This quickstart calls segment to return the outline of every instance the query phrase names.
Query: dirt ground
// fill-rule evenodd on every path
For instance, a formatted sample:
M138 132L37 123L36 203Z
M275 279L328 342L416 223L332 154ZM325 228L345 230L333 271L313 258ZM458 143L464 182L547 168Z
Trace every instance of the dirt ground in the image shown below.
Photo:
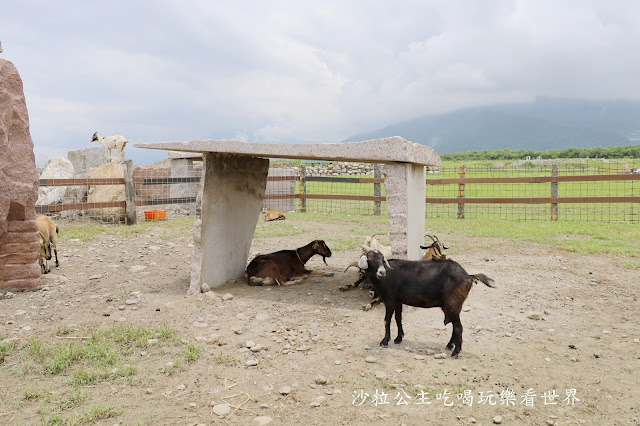
M624 258L580 256L539 245L438 233L440 239L453 248L450 255L470 273L482 272L496 280L495 290L476 283L467 300L462 317L464 344L459 358L451 358L445 348L451 333L451 325L444 327L441 309L404 308L405 340L382 349L384 307L363 311L362 306L370 301L367 290L338 291L340 286L354 282L357 270L342 271L360 255L349 239L362 241L368 232L386 232L386 226L367 224L364 217L361 222L318 222L298 220L258 224L258 229L275 236L256 238L251 253L299 247L318 237L335 250L326 267L318 256L307 263L310 268L334 273L333 277L312 277L300 284L283 287L248 287L243 279L230 282L206 295L185 297L189 282L190 237L162 235L162 223L129 238L106 235L99 241L66 240L59 245L61 267L44 278L45 290L21 293L0 302L0 337L16 337L23 343L33 336L55 343L62 324L79 336L93 328L125 323L149 329L164 326L177 330L182 338L203 348L199 359L168 375L172 352L151 346L126 360L137 367L137 380L113 380L87 387L91 396L80 406L60 413L65 419L98 403L109 403L121 408L120 414L98 422L102 424L328 424L487 424L539 425L552 424L640 425L640 334L638 273L623 266ZM0 424L39 424L43 418L43 404L26 400L25 392L35 386L59 393L69 385L69 375L17 374L20 359L15 351L0 364ZM215 415L213 405L229 404L231 413Z

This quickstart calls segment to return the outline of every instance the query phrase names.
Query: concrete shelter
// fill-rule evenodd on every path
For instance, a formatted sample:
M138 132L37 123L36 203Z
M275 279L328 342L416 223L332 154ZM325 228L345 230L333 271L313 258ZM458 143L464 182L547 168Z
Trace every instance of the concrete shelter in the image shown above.
M201 213L194 228L194 249L191 265L191 282L188 294L198 294L202 282L216 288L229 280L243 277L256 224L259 217L267 182L269 158L384 163L386 176L385 180L387 203L390 218L391 244L394 257L416 260L420 258L425 229L426 166L440 166L441 162L439 155L430 147L414 143L397 136L359 142L303 144L271 143L253 143L237 141L200 140L181 142L137 143L135 147L195 153L201 153L204 162L202 188ZM313 235L309 239L322 239L322 235Z

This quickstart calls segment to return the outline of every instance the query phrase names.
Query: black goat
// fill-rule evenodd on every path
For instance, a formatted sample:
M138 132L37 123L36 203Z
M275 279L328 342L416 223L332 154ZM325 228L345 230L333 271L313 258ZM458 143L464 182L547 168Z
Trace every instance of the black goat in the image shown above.
M451 356L457 356L461 350L463 329L460 319L460 313L463 305L473 284L479 281L490 287L494 287L492 279L483 274L470 275L455 261L448 259L429 259L413 261L394 259L388 262L380 252L370 251L361 257L358 266L363 272L385 304L385 336L379 345L387 347L390 337L390 320L395 311L398 334L393 343L400 343L404 335L402 325L402 304L426 308L441 307L445 315L444 324L453 323L453 332L446 349L451 349L455 346Z
M284 283L294 278L305 279L310 273L328 276L332 276L332 274L310 271L305 268L305 264L310 258L316 254L322 256L324 262L326 265L326 257L331 257L332 252L323 240L315 240L310 243L294 250L283 250L268 254L260 255L256 256L249 264L246 269L247 275L247 281L249 285L258 286L275 280L278 285L289 285Z

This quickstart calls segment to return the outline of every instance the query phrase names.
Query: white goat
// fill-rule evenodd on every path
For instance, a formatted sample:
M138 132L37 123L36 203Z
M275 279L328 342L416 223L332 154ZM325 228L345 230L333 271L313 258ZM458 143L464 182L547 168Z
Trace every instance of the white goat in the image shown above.
M392 253L391 246L386 246L381 243L374 237L379 234L373 234L370 236L366 237L364 245L361 245L364 255L369 251L373 250L381 253L388 259L392 257Z
M105 137L100 137L97 132L94 132L91 143L92 142L96 141L103 145L103 147L107 149L107 160L111 162L111 150L116 149L122 153L126 145L130 140L125 139L122 135L116 135Z

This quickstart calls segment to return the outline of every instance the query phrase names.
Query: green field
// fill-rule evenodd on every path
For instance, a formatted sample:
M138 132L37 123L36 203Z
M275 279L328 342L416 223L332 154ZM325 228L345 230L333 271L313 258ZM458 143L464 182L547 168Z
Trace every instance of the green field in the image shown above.
M560 203L558 220L563 221L640 223L640 205L636 203ZM510 220L551 220L550 204L479 204L470 203L465 205L465 219L488 218ZM623 197L640 196L640 175L639 180L571 182L559 182L558 187L558 197ZM465 185L465 198L545 198L551 196L551 183L478 183ZM538 165L528 162L515 167L500 161L475 161L466 163L467 169L466 178L490 177L495 178L552 176L551 164ZM559 176L626 174L630 168L640 164L640 160L633 159L619 162L607 162L600 160L591 160L584 162L564 162L559 165ZM349 200L319 200L311 199L306 201L307 211L344 214L374 215L374 202ZM338 182L306 182L306 194L374 196L374 184L365 184ZM426 218L456 218L458 210L457 203L427 205ZM441 185L427 185L427 198L458 198L459 184ZM437 173L427 173L427 180L458 178L460 163L444 162ZM381 213L386 215L386 204L381 202ZM385 196L385 186L381 184L381 195ZM296 211L300 210L301 202L297 199ZM295 190L300 193L299 181Z

